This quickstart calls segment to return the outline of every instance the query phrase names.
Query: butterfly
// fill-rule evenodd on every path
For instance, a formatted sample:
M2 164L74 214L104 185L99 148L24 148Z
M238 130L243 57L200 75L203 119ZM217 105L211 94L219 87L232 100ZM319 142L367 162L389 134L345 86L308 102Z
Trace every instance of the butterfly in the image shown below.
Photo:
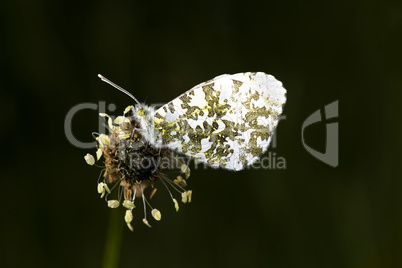
M161 179L166 188L170 187L181 192L183 202L191 201L192 192L184 190L186 182L180 175L173 182L166 177L166 171L172 169L172 163L165 163L163 159L176 160L178 155L184 155L212 167L238 171L256 162L267 149L276 128L286 100L286 91L281 82L271 75L260 72L248 72L230 75L222 75L197 85L158 109L141 103L130 93L101 75L98 75L102 80L128 95L135 101L135 105L127 107L123 115L112 121L107 114L100 114L108 119L110 135L101 134L97 138L98 144L97 159L102 154L105 158L105 180L98 184L98 192L104 195L111 192L108 185L120 184L124 197L123 205L127 208L125 219L130 230L135 197L143 198L144 208L144 223L150 226L146 218L146 204L152 209L152 215L156 220L161 220L161 213L150 205L144 195L144 188L152 187L151 199L156 190L154 183L157 179ZM182 172L187 179L190 172L189 166L179 161ZM109 207L116 207L122 202L118 200L108 200ZM179 202L169 192L177 211Z

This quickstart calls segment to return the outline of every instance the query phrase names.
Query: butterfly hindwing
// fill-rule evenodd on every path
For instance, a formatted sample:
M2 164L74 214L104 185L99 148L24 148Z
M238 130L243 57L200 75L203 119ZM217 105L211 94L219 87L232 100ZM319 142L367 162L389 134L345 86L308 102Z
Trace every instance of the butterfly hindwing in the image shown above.
M266 151L279 119L284 104L286 100L286 90L282 87L282 83L270 75L258 71L258 73L241 73L233 75L222 75L194 87L180 96L155 111L154 120L155 130L159 132L159 137L163 145L192 157L213 167L221 167L232 170L240 170L256 161L260 155Z

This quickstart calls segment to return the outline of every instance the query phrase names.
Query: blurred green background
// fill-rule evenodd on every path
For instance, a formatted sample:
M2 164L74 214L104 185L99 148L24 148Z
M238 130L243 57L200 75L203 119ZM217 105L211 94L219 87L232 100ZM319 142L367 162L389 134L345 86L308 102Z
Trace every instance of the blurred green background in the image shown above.
M402 210L400 101L402 96L402 1L204 1L200 2L144 1L4 1L0 3L1 23L1 92L0 105L1 127L1 181L2 193L0 267L7 267L197 267L402 267ZM181 206L177 214L162 185L152 202L163 214L162 222L151 221L152 230L141 223L142 210L135 211L133 234L125 227L122 209L111 211L99 197L96 188L99 169L86 165L83 156L92 150L76 148L68 142L64 132L64 117L72 107L83 102L117 104L116 114L132 103L131 99L99 80L96 74L101 73L130 91L141 101L148 103L166 103L197 84L221 74L260 70L272 74L284 83L289 98L284 110L286 117L277 130L277 145L271 151L286 159L286 169L248 170L237 172L209 169L193 169L188 183L193 192L193 203ZM301 141L301 126L310 114L335 100L339 102L339 136L339 167L333 168L316 159L307 152ZM79 141L92 142L91 133L98 128L98 110L82 110L73 117L72 132ZM306 141L312 147L324 152L325 138L325 123L306 128Z

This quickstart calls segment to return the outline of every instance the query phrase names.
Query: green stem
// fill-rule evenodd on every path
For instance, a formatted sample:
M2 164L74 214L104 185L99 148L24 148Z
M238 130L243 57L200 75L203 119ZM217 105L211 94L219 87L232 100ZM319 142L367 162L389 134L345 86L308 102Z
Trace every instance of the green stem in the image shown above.
M108 229L107 234L102 268L117 268L119 263L120 251L122 240L123 228L122 228L124 224L123 217L120 209L111 209Z

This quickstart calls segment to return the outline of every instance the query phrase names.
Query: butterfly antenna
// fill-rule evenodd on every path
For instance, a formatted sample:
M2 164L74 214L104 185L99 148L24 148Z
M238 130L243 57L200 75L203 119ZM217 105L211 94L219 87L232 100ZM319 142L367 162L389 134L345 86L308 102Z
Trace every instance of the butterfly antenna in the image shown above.
M107 83L124 93L130 97L138 104L140 104L138 100L130 93L126 90L116 84L103 76L100 74L98 74L98 76L102 81Z

